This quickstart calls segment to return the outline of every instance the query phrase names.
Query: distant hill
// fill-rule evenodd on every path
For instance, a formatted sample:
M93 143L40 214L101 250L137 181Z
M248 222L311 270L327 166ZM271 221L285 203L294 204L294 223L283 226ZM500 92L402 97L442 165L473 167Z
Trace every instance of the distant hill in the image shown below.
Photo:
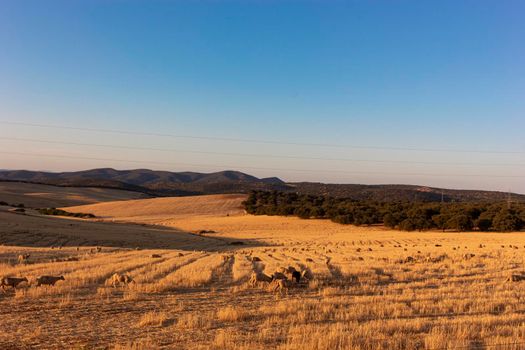
M175 196L209 194L236 193L246 193L252 190L279 190L284 191L292 189L278 178L266 178L261 179L238 171L224 171L212 173L181 172L156 171L147 169L119 170L108 168L103 168L74 172L47 172L22 170L0 171L0 181L15 181L73 187L93 187L112 188L140 192L156 196Z
M18 181L70 187L92 187L111 188L144 193L153 196L178 196L212 194L247 193L252 190L272 190L317 195L322 195L359 200L392 201L415 201L434 202L443 200L447 202L455 201L461 202L498 201L507 200L508 194L504 192L469 190L460 190L444 189L413 185L372 185L350 184L329 184L309 182L286 183L277 177L260 178L237 171L230 170L212 173L155 171L147 169L119 170L108 168L102 168L75 172L50 172L19 170L10 170L0 171L0 181ZM511 194L511 200L525 202L525 195L517 194Z
M305 182L289 184L294 187L295 192L314 195L321 195L359 200L390 201L409 201L438 202L442 200L446 202L493 202L506 201L510 195L506 192L474 190L465 190L445 189L414 185L372 185L350 184L329 184ZM511 201L525 202L525 195L521 194L511 193Z

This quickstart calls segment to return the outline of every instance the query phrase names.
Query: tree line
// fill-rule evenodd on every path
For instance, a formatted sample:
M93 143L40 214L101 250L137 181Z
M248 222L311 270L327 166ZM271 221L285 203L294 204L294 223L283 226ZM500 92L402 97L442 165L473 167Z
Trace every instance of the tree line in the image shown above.
M525 203L513 203L509 206L508 202L484 203L471 203L463 202L451 203L358 201L358 200L273 191L252 191L243 203L247 212L256 215L268 215L295 216L305 219L315 218L326 219L343 224L352 224L357 226L382 224L389 228L410 231L436 230L473 231L498 231L502 232L519 231L525 227Z

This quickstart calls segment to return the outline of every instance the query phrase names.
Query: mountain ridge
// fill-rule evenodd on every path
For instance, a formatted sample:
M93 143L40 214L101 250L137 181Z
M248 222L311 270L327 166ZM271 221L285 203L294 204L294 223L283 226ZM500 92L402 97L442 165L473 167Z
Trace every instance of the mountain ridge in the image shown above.
M65 187L95 187L120 189L145 193L152 196L177 196L236 193L247 193L253 190L259 190L293 192L304 194L328 196L358 200L387 201L464 202L469 201L504 201L511 197L512 201L525 202L525 195L521 194L494 191L446 189L419 185L388 184L378 185L352 184L328 184L317 182L285 182L276 177L260 178L239 171L229 170L210 173L157 171L148 169L117 170L112 168L99 168L81 171L67 172L54 172L23 170L0 170L0 181L12 181L44 184Z

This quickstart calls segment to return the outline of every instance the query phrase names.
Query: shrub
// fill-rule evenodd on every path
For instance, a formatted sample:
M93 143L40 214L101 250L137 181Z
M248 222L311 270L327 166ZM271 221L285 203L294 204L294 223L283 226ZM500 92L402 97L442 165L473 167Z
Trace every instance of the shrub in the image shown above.
M64 216L70 217L85 218L95 218L96 216L92 214L88 213L74 213L65 211L60 209L52 208L41 208L43 209L38 209L38 212L43 215Z

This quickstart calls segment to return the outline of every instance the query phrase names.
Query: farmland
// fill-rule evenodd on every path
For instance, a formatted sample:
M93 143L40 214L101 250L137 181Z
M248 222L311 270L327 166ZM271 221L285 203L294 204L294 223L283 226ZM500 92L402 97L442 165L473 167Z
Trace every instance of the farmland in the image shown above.
M495 344L508 344L502 348L519 349L525 334L522 283L507 281L510 276L524 270L525 237L518 233L482 233L398 232L377 227L367 228L341 225L321 220L246 215L234 209L242 197L221 203L225 197L196 198L191 212L147 217L150 207L132 206L114 201L119 217L113 212L110 203L94 204L92 208L99 217L98 206L106 209L105 219L89 220L53 218L2 212L2 229L8 238L0 249L2 275L29 277L29 284L23 283L15 290L8 288L0 297L4 317L0 321L0 343L6 348L61 348L72 345L88 348L262 348L273 347L283 349L312 348L404 349L481 348ZM310 269L315 276L312 280L278 292L272 291L265 285L249 286L247 281L254 270L270 274L286 266ZM40 275L63 275L66 279L53 286L35 287L33 280ZM110 278L114 273L129 274L135 281L127 286L111 287ZM190 199L172 199L170 206L186 205ZM24 244L24 236L42 234L31 244ZM64 238L53 242L46 240L53 232ZM21 254L31 254L27 261L19 263L16 257Z

